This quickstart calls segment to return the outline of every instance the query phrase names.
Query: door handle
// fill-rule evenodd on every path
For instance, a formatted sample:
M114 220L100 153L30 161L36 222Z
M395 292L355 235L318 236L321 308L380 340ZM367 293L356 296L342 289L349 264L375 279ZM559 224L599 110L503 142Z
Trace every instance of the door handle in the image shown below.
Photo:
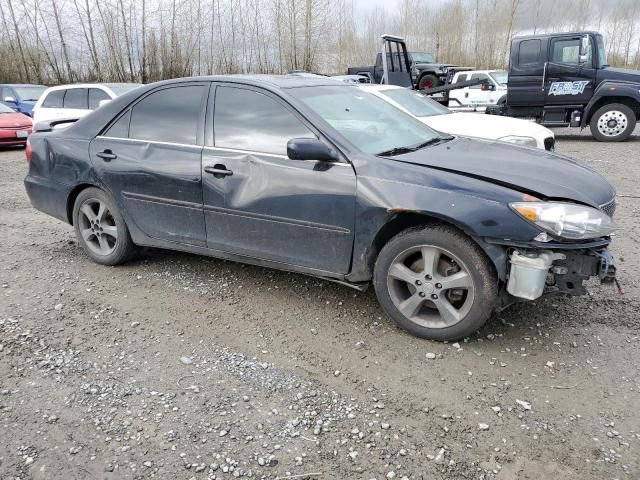
M226 168L226 166L222 164L217 164L213 166L205 166L203 170L207 173L212 174L217 178L222 178L233 175L232 171Z
M105 161L108 162L117 158L117 155L112 152L112 151L108 149L101 152L98 152L96 155L101 158Z

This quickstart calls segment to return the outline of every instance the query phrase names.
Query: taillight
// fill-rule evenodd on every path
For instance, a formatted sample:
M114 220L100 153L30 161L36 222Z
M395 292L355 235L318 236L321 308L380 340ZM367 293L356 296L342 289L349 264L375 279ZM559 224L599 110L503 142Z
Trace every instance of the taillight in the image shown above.
M27 139L25 151L27 163L31 161L32 152L32 148L29 139Z

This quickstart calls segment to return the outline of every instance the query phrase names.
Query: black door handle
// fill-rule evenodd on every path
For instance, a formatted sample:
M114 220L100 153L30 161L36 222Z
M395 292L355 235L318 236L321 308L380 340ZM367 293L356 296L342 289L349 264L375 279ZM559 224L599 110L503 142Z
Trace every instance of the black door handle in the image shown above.
M117 155L112 152L112 151L108 149L101 152L98 152L96 155L104 160L108 162L117 158Z
M213 166L205 166L203 170L207 173L212 174L217 178L222 178L233 175L232 171L227 169L225 165L221 164L217 164Z

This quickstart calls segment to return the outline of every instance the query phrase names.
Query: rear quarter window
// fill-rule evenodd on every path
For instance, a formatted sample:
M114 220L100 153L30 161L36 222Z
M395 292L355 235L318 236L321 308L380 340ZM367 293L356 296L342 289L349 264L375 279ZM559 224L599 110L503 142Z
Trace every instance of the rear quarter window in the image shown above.
M42 106L44 108L63 108L63 102L66 90L56 90L48 93L46 97L43 101Z
M63 107L70 109L88 109L88 90L85 88L74 88L67 90L65 97L64 95Z
M520 65L535 64L539 63L541 51L541 39L532 39L530 40L524 40L520 42L518 56L518 64Z
M100 89L96 88L89 88L89 109L93 110L99 107L100 101L105 100L110 100L111 98L106 92Z

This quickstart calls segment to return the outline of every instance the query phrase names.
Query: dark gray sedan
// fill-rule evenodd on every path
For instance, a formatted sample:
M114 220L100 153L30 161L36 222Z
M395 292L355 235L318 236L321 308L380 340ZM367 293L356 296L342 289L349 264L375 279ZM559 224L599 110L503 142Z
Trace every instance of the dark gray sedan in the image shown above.
M116 99L65 129L55 129L55 122L37 125L27 150L30 168L24 184L34 207L73 225L85 253L98 263L115 266L131 258L139 245L186 251L309 274L363 289L372 282L383 309L403 327L418 336L446 341L466 336L481 326L495 310L519 300L532 300L548 293L583 294L583 281L593 276L613 281L614 266L607 249L614 226L615 191L604 178L569 158L529 148L448 136L434 131L380 99L353 86L325 79L224 76L178 79L144 86Z

